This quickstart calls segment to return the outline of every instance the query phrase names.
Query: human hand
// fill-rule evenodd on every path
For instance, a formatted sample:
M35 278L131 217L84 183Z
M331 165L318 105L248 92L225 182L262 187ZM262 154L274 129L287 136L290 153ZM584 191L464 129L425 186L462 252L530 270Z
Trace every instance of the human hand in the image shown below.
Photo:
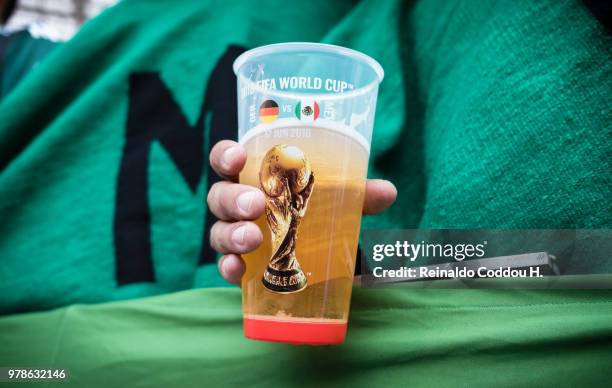
M238 174L244 167L247 157L245 148L234 141L222 140L213 147L210 154L210 163L215 172L226 180L216 183L210 188L207 199L208 208L219 220L211 228L210 236L212 248L223 254L218 264L221 275L230 283L239 284L241 278L245 271L245 264L240 255L255 250L262 242L263 234L257 225L253 222L263 214L265 209L265 198L262 191L253 186L237 184ZM389 207L396 200L397 190L391 182L384 180L368 180L366 184L366 191L363 210L363 214L377 214Z

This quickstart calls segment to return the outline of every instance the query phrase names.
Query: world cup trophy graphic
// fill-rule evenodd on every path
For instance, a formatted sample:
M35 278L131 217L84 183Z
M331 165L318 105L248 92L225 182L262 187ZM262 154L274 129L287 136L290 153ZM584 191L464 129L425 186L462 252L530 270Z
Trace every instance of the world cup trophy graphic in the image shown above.
M266 154L262 162L259 174L260 184L266 198L266 220L271 232L272 244L272 253L262 279L264 286L268 289L276 292L285 293L300 291L306 287L307 280L301 268L295 253L298 226L306 211L308 202L312 192L314 183L314 175L311 169L310 162L301 149L295 146L283 144L279 144L271 148Z

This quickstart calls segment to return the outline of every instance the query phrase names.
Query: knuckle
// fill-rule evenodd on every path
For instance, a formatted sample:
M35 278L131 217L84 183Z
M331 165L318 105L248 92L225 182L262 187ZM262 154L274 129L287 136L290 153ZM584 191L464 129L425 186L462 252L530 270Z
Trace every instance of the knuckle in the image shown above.
M209 159L210 165L214 167L215 166L217 165L217 160L219 156L220 152L220 142L219 142L215 144L211 150L209 155Z
M223 253L228 253L227 238L227 231L228 229L226 224L218 220L211 228L210 237L210 242L211 246L214 250Z
M209 206L218 206L220 201L221 193L222 195L225 190L226 182L222 181L221 182L217 182L212 185L209 191L207 200Z
M214 150L211 150L210 154L209 155L209 163L211 167L215 168L216 166L216 156L215 158L216 152L215 154Z
M211 246L214 250L219 251L219 247L217 243L218 239L218 222L217 222L212 225L210 232L210 238L209 236L210 241L209 241Z
M214 201L215 189L215 184L213 184L209 190L207 196L207 204L209 208L212 207L213 199Z
M220 204L223 208L226 214L234 219L239 220L244 218L240 209L238 205L238 197L243 193L238 185L234 184L231 188L226 191L220 200Z
M222 167L220 161L224 149L227 148L224 140L217 142L213 147L210 153L209 158L210 164L214 169L218 170Z

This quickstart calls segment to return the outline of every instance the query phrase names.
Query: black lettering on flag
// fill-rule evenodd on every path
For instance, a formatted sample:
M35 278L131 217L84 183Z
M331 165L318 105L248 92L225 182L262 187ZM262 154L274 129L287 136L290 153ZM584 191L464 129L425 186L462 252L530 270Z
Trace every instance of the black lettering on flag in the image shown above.
M203 105L196 124L191 126L177 103L157 73L133 73L129 79L129 103L126 136L118 178L114 222L114 237L117 284L122 285L140 282L155 282L155 276L152 259L150 216L148 198L148 168L151 145L156 139L164 147L192 191L195 192L203 174L203 168L208 165L206 156L213 145L221 139L237 139L236 107L237 103L236 80L231 67L233 60L246 49L231 45L218 62L210 76ZM209 231L216 218L207 211L199 263L214 262L216 255L209 243ZM211 114L208 149L204 151L204 121L207 114ZM208 175L207 187L221 179L211 170Z

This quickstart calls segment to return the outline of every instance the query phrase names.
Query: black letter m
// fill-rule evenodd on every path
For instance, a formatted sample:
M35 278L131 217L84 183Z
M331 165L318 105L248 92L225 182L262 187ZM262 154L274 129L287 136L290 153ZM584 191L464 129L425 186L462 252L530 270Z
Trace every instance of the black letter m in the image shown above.
M150 214L148 196L148 175L149 155L152 143L157 140L168 153L194 194L203 174L204 162L204 126L205 114L212 114L209 142L209 148L220 139L235 139L237 130L235 77L232 72L231 65L234 59L245 50L237 46L230 46L218 62L210 77L205 97L196 124L191 126L169 91L157 73L133 73L129 80L129 105L125 143L117 182L116 203L114 219L114 234L116 277L118 285L142 282L155 282L155 277L152 258ZM216 219L208 212L202 242L200 263L214 261L214 252L208 244L208 230ZM207 183L208 187L220 178L210 171Z

